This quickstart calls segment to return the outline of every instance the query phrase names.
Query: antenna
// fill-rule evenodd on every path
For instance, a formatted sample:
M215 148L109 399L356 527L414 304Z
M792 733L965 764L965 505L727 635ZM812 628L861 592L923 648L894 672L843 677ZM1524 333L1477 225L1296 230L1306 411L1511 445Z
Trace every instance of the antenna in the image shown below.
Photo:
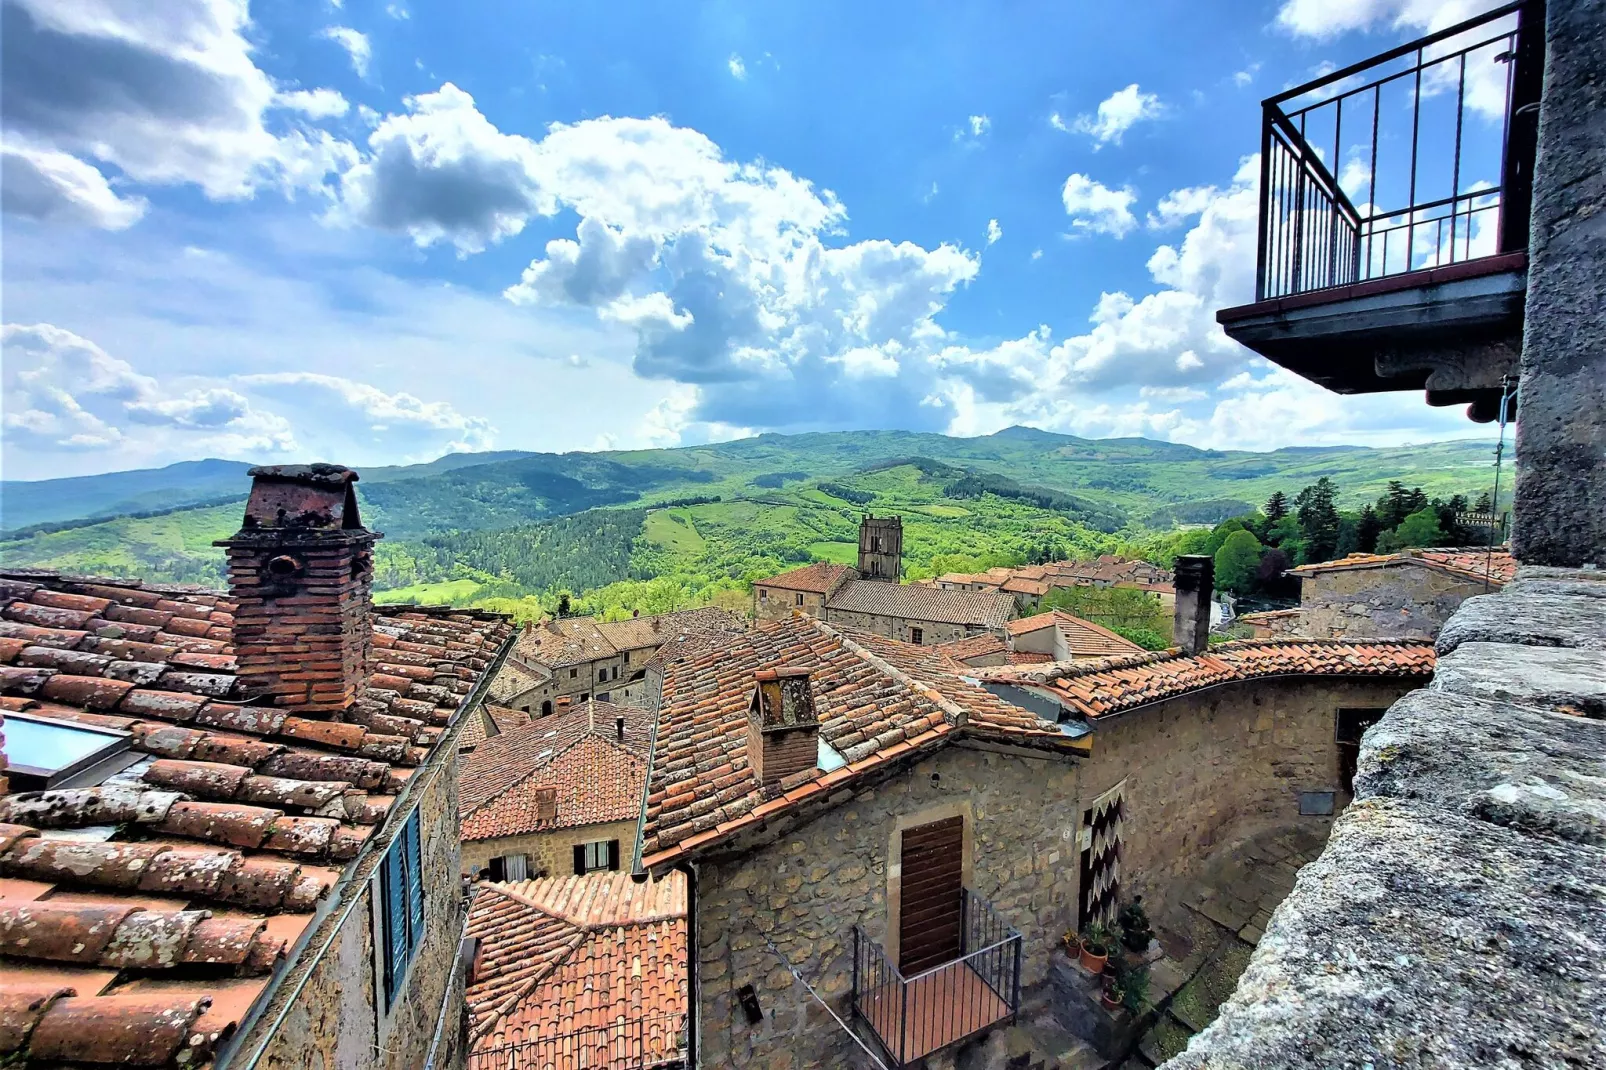
M1499 424L1499 435L1495 452L1494 486L1491 501L1491 518L1486 543L1485 591L1492 590L1492 557L1497 528L1504 534L1504 526L1499 509L1500 480L1507 420L1513 402L1517 400L1518 385L1510 375L1502 375L1501 399L1498 416Z

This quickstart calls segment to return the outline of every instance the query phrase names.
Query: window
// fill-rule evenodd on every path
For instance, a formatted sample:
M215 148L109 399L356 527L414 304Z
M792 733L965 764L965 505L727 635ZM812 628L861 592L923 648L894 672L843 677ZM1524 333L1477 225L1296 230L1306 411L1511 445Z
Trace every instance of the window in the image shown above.
M765 588L759 588L758 592L759 594L759 600L762 602L768 602L769 591Z
M630 661L630 652L631 651L627 650L622 653L623 665L629 665Z
M504 879L511 882L516 882L528 879L527 855L521 854L511 854L502 857Z
M578 676L578 667L570 668L570 678L575 680Z
M1380 720L1386 712L1386 708L1339 708L1336 713L1335 740L1338 748L1340 782L1346 792L1353 794L1353 783L1357 768L1359 747L1365 731Z
M620 847L618 839L577 844L573 847L575 874L580 875L601 870L616 871L620 870Z
M384 1009L388 1014L401 990L410 964L424 937L424 904L421 862L420 817L415 808L391 845L380 867L378 886L378 904L382 918L381 934L382 938Z
M129 733L19 713L7 713L4 731L5 748L14 790L39 790L72 786L87 779L91 783L100 783L94 776L97 770L102 777L132 763L130 758L124 758L120 766L102 767L128 752Z
M602 702L608 702L612 701L611 696L611 692L600 692L597 696L597 701Z
M795 605L801 608L804 604L804 595L798 592L795 596Z
M910 641L914 644L919 645L923 643L923 629L918 627L912 627L910 630Z
M550 716L553 711L553 705L551 700L543 700L541 704L541 716Z

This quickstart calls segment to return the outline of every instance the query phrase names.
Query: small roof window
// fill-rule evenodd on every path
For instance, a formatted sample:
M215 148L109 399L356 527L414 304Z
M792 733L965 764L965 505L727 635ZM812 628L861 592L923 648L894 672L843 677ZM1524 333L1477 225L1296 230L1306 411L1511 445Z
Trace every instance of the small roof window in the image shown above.
M16 787L33 790L98 783L97 776L109 775L119 769L114 760L128 751L130 734L122 731L41 717L23 713L7 713L3 728L8 775Z
M824 772L831 772L844 766L847 762L842 755L822 738L819 738L817 744L817 768Z

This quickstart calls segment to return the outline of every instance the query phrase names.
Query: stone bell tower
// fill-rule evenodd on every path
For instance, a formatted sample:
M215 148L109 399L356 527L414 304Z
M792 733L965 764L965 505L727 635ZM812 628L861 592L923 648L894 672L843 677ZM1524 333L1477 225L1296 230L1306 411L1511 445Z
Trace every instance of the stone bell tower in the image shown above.
M373 547L380 535L361 526L354 486L358 473L335 464L256 466L241 530L216 544L226 548L230 593L236 604L234 639L240 683L247 693L303 715L316 716L347 710L366 686L371 662Z
M858 570L862 578L898 583L901 576L901 555L902 537L901 518L897 516L878 518L867 513L862 519L859 533Z

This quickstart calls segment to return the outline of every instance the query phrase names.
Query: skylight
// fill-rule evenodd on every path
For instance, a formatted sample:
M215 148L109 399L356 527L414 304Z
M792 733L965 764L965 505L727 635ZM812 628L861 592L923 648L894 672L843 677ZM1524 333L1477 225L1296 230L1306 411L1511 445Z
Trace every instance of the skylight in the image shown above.
M4 727L7 774L20 782L17 786L38 789L62 786L78 775L128 749L129 733L19 713L7 713Z
M822 738L818 738L817 748L817 766L821 771L830 772L843 767L846 763L845 758Z

